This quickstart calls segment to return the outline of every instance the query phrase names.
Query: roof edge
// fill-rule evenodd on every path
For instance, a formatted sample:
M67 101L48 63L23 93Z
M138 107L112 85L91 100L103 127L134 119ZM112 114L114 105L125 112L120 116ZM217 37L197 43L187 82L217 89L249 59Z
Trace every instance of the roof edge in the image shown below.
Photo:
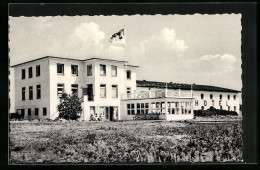
M222 87L215 86L209 85L192 84L177 83L171 83L173 84L182 85L189 86L194 85L195 87L197 86L197 88L199 88L198 86L201 86L206 88L206 87L221 88L219 89L215 89L217 90L211 89L202 89L198 90L198 89L192 89L195 91L209 91L222 92L226 92L241 93L241 91L232 89L230 89ZM159 83L163 83L165 84L166 82L153 81L141 80L136 80L136 82L146 82ZM141 86L143 85L139 86L140 87L149 87L151 88L156 86ZM184 87L177 87L175 88L171 88L174 89L178 89L178 88L182 89Z

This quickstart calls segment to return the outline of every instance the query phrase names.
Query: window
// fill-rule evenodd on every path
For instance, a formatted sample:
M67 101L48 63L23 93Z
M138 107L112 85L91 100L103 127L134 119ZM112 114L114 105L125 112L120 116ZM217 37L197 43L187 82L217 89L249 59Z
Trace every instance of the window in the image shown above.
M230 106L228 106L228 111L230 111Z
M25 69L22 69L22 79L25 79L25 73L26 75L25 70Z
M180 103L181 107L181 114L185 114L185 108L184 110L185 104L185 102L182 102Z
M100 75L105 76L106 74L106 65L100 65Z
M135 113L135 108L134 104L127 104L127 114L130 115L134 115Z
M222 110L222 106L220 106L220 110Z
M236 100L236 95L233 95L233 99Z
M57 73L60 74L64 75L64 64L61 64L57 63Z
M204 99L204 94L201 94L201 99Z
M29 100L32 100L33 98L33 86L29 86Z
M126 73L127 75L127 79L131 79L131 71L129 70L128 69Z
M39 109L37 108L35 108L35 116L38 116L39 114Z
M180 104L177 102L168 102L168 114L178 114L179 110L178 105Z
M106 96L106 85L105 84L101 84L100 87L100 96L101 98L105 98Z
M131 87L127 87L127 94L131 93Z
M78 94L78 84L72 84L71 87L71 93L73 94L75 94L73 93Z
M26 88L24 87L22 87L22 99L23 101L27 99L25 99L26 92Z
M220 101L222 99L222 95L219 95Z
M77 76L78 76L78 65L71 65L71 74Z
M31 108L28 108L28 116L31 116Z
M129 87L127 87L127 98L130 98L131 96L131 88Z
M234 110L236 113L236 106L234 106Z
M30 66L28 70L30 71L28 71L29 75L29 76L27 77L32 78L33 74L32 70L32 66L31 68Z
M92 76L92 65L87 65L87 76Z
M201 110L204 110L204 106L201 106Z
M37 65L36 68L36 77L40 76L40 65Z
M36 87L37 91L37 99L40 99L41 97L41 85L37 85Z
M149 103L137 103L137 114L148 114L149 110Z
M117 75L117 66L112 65L111 68L111 75L114 77L118 76Z
M227 95L228 100L230 100L230 95Z
M58 97L62 97L62 95L64 92L64 84L57 84L57 95Z
M112 98L118 98L118 86L116 85L112 85Z
M43 108L43 116L46 116L47 114L47 108Z
M151 113L164 114L165 114L165 102L158 102L154 103L151 103Z
M213 94L210 94L210 99L213 99Z

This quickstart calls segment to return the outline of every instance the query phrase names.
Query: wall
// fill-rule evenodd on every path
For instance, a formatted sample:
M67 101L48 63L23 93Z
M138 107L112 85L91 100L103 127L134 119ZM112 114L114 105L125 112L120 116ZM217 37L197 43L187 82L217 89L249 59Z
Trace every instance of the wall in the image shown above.
M165 102L165 108L166 114L163 114L159 115L159 119L162 120L177 120L192 119L194 116L193 112L193 108L191 106L191 113L189 114L180 114L182 113L176 114L168 114L168 111L167 102L192 102L193 99L189 98L184 99L178 98L151 98L149 99L139 99L125 100L121 100L121 109L120 111L121 115L120 120L133 120L133 117L136 115L128 115L127 112L127 104L135 104L135 114L136 112L136 107L137 103L149 103L149 109L148 113L151 113L151 103L156 102ZM179 103L179 107L180 109L180 105Z
M87 65L92 64L92 76L87 76L87 72L85 72L85 86L88 84L93 84L94 101L88 101L84 99L84 120L88 121L90 114L89 116L90 106L95 106L96 108L96 113L100 113L100 107L105 106L114 106L118 107L118 112L120 112L120 98L121 94L126 93L126 86L131 88L131 89L135 90L136 86L136 77L135 68L131 67L126 68L131 71L131 80L126 80L126 72L124 64L124 62L112 61L100 60L97 59L93 60L89 60L85 61L85 70L87 69ZM106 86L106 97L101 99L100 95L100 84L105 84ZM118 97L116 98L112 98L112 85L117 85L118 89ZM106 75L104 76L100 75L100 64L105 65L106 65ZM111 75L111 67L112 65L117 66L117 76L115 77ZM118 113L118 114L120 118L120 113Z
M29 117L28 116L28 108L32 108L31 114L32 114L31 118L47 118L49 117L50 109L49 97L50 95L49 90L50 92L49 79L49 75L48 58L43 58L45 59L42 59L27 63L20 65L14 67L15 83L15 111L18 109L25 109L25 118ZM41 85L41 99L36 99L36 85L40 85L39 84ZM33 100L29 100L29 86L33 86ZM32 78L28 78L28 67L32 67L33 74ZM22 101L22 87L26 87L25 101ZM36 78L36 65L40 65L40 76ZM42 110L43 106L47 108L47 116L43 116L42 114ZM26 69L25 73L26 73L25 79L22 80L22 69ZM35 108L39 108L39 116L35 117L34 110L35 112Z
M204 110L206 110L210 108L212 106L216 108L216 109L220 109L220 105L222 105L222 109L224 110L228 110L228 106L230 106L230 110L233 111L234 111L234 106L236 106L236 112L241 115L241 112L239 112L239 105L241 98L241 97L240 93L227 92L201 91L193 90L192 92L194 100L193 99L194 110L198 110L201 109L201 106L204 106ZM190 96L191 92L191 90L180 90L180 95L186 97L186 96ZM148 91L149 89L149 88L147 87L137 87L136 91ZM150 88L151 91L152 90L164 90L166 89ZM176 93L176 90L172 89L168 89L168 91L175 91ZM201 94L204 94L204 99L201 99ZM213 94L213 99L210 99L210 94ZM233 95L236 95L236 100L233 99ZM220 100L219 95L222 95L222 100ZM230 100L228 100L227 95L230 95Z
M236 106L236 112L239 113L239 103L240 97L239 93L223 92L218 92L200 91L193 91L193 96L195 99L193 105L194 103L194 110L198 110L201 109L201 106L204 106L204 110L206 110L210 108L212 106L217 109L220 109L220 105L221 105L223 110L228 110L228 106L230 106L230 110L233 111L234 111L234 106ZM201 99L201 94L204 94L204 99ZM210 94L213 94L213 99L210 99ZM236 100L234 100L233 95L236 95ZM219 95L222 95L222 99L220 99ZM230 95L230 100L228 100L228 95Z
M85 66L83 61L73 60L63 59L49 58L49 70L50 82L49 86L50 90L50 119L54 119L59 116L58 115L57 106L60 102L60 100L58 96L57 95L57 84L62 83L60 84L64 84L64 93L71 94L71 84L78 84L78 95L81 99L82 95L82 91L81 87L85 86L84 85ZM64 74L62 75L57 73L57 63L64 64ZM78 65L78 76L72 75L71 72L71 65Z

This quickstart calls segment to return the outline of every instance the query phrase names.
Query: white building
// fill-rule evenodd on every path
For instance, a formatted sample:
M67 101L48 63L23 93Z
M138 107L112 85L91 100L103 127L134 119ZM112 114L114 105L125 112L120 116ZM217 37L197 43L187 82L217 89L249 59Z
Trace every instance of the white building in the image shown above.
M136 81L136 69L139 66L128 65L126 66L124 61L95 58L81 60L48 56L12 66L14 69L15 85L15 110L23 114L25 118L31 119L38 118L46 118L55 119L58 115L57 106L63 93L71 94L76 91L83 101L82 105L83 109L82 119L88 121L90 117L99 118L103 120L131 120L144 117L153 119L154 118L170 120L185 119L189 119L193 118L193 110L202 109L206 109L213 105L216 108L236 111L239 107L239 100L238 91L210 86L193 85L193 90L187 85L181 85L184 87L178 87L171 83L167 84L167 89L165 83L142 81ZM222 95L221 99L217 98Z
M178 96L183 97L191 95L194 99L192 104L195 111L196 110L206 110L210 108L212 106L217 109L221 109L225 110L234 111L241 115L240 107L241 103L241 96L240 91L225 88L213 86L192 84L180 84L169 82L171 83L167 83L167 89L168 93L175 93L176 98ZM137 91L142 92L152 90L152 91L166 88L166 83L164 82L160 82L148 81L142 80L144 81L137 81Z

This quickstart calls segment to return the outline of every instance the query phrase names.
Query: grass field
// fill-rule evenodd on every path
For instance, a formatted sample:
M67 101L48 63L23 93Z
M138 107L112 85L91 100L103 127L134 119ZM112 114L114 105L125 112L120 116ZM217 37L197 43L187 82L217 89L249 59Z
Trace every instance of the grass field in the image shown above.
M38 163L149 163L168 162L172 163L183 162L242 162L242 121L237 119L228 122L207 122L193 121L187 122L145 121L105 122L78 122L74 121L68 122L11 121L10 124L10 164Z

